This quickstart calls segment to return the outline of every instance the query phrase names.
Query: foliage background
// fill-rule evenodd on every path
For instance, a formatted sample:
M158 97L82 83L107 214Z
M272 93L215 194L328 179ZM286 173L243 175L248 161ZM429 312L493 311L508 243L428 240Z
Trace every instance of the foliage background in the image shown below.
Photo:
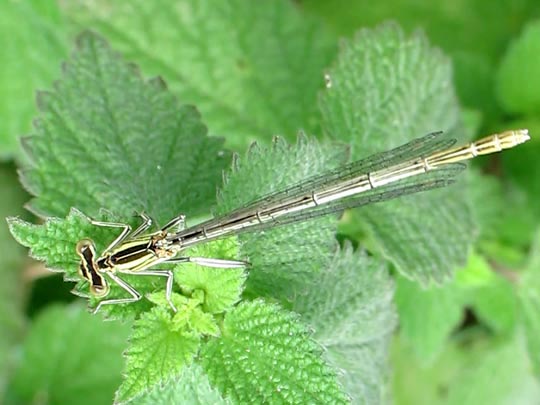
M366 247L391 263L396 286L394 300L399 318L390 353L390 382L385 395L396 403L456 404L537 403L540 397L540 250L539 225L540 119L540 7L535 0L415 1L320 1L274 2L279 6L248 7L246 1L222 2L203 1L195 13L187 13L183 3L166 0L146 2L4 0L0 5L0 125L1 185L0 214L37 221L23 207L31 198L18 183L16 165L27 165L17 138L33 133L32 119L38 115L34 92L50 88L61 75L60 66L69 56L77 33L88 28L101 33L126 60L138 64L144 76L163 75L171 92L184 103L197 105L210 134L225 136L227 148L242 154L254 139L266 146L277 133L293 143L300 128L323 139L322 134L350 145L352 157L396 145L429 130L444 129L464 138L516 127L528 127L533 138L525 147L475 163L467 182L473 213L464 212L459 204L444 207L461 238L452 239L452 232L422 234L425 227L440 228L439 222L425 223L418 216L407 222L407 202L399 202L365 213L350 213L340 226L339 237ZM73 286L45 270L11 237L6 225L0 227L0 393L7 401L66 403L82 397L90 403L109 403L121 380L122 356L130 327L87 315L68 292ZM352 87L353 91L317 98L324 85L323 72L330 72L333 80L365 65L360 57L348 59L338 52L339 38L353 39L360 28L373 27L389 19L397 21L409 36L416 28L425 31L428 40L450 58L455 89L461 109L453 109L452 92L443 84L448 72L438 50L410 41L422 56L405 61L406 80L385 88L385 76L400 59L398 53L377 60L377 38L363 37L373 48L365 47L362 56L371 63L373 77ZM381 92L413 94L422 83L429 83L424 92L363 116L347 115L347 106L359 104L356 91L371 97L373 85ZM376 218L392 218L401 210L404 235L416 240L414 253L389 254L397 236L384 230L391 225ZM434 268L456 274L439 285L420 285L422 265L415 266L423 252L435 261ZM401 119L403 111L430 103L430 120L438 110L440 127L425 129L422 122ZM340 347L328 337L330 328L315 317L309 321L326 347ZM312 301L308 297L297 300L292 309L307 314L306 308L324 306L325 297ZM378 139L365 139L362 134L375 132L372 121L386 123ZM198 386L200 398L220 397L211 386ZM467 264L457 269L455 256L470 251ZM467 243L473 239L467 224L477 221L474 247L468 250ZM195 395L186 382L175 395ZM440 209L428 200L419 212ZM202 371L194 368L184 380L195 379ZM264 289L261 279L253 278L254 289ZM365 357L356 361L370 371ZM361 124L351 126L339 114ZM435 238L433 252L425 247ZM361 111L369 111L370 103L364 103ZM33 212L40 212L40 206L33 202ZM398 274L412 275L414 282Z

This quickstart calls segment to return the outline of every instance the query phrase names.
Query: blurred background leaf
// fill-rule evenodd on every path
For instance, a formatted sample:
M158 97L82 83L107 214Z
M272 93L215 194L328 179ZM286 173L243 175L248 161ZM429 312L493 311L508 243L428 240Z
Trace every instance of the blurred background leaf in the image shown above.
M58 74L61 61L67 56L68 42L63 14L56 0L4 0L0 6L0 36L2 43L0 50L0 158L12 158L21 156L17 137L30 133L32 118L35 114L35 91L49 85Z
M88 27L99 30L127 59L136 61L147 74L163 76L175 93L182 96L182 100L198 107L212 134L226 136L228 147L242 150L253 140L270 140L271 136L279 134L293 140L298 130L302 129L309 133L320 133L316 104L317 92L324 86L323 73L335 54L336 38L328 33L318 20L302 14L294 3L284 0L254 2L239 0L223 2L181 0L173 2L166 0L150 2L144 0L111 2L107 0L67 4L68 13L76 20L75 31Z

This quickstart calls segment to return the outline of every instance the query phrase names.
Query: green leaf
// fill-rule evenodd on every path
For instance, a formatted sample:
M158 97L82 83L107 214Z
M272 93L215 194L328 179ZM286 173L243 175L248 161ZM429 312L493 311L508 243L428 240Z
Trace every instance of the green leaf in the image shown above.
M349 402L339 386L334 372L321 358L321 350L309 336L306 329L294 314L281 309L276 305L265 304L261 299L254 302L243 302L225 316L221 337L212 339L203 347L201 355L202 364L212 385L216 386L222 394L236 403L329 403L336 404Z
M457 271L456 276L455 288L461 290L466 305L471 308L478 319L493 332L510 335L513 331L516 324L517 305L515 289L511 282L508 278L514 277L510 272L504 273L501 269L500 274L496 272L496 268L489 263L485 257L473 252L470 256L467 266Z
M538 232L534 241L529 263L525 272L519 283L519 288L520 318L524 326L529 354L534 371L537 377L540 377L540 232Z
M144 211L161 225L180 213L194 214L207 212L222 170L228 162L228 154L221 149L222 140L206 137L206 129L193 107L183 106L167 91L164 83L161 79L143 80L134 67L125 63L101 38L85 32L78 38L76 51L64 68L63 76L51 92L39 94L40 115L36 125L35 134L24 142L33 164L23 172L22 180L36 198L30 202L30 210L43 215L65 216L70 207L76 207L91 217L97 216L102 207L125 219L135 213Z
M34 98L34 93L38 88L42 88L54 78L58 70L61 59L67 55L66 37L64 24L57 1L51 0L32 0L20 1L8 0L2 2L0 16L0 38L4 39L0 52L0 95L0 117L0 157L7 157L18 153L18 146L17 137L28 133L31 128L32 117L35 113Z
M467 337L463 336L459 341L450 342L434 364L428 367L422 366L403 343L398 341L393 351L394 377L394 399L396 404L441 405L516 404L535 404L540 394L540 386L531 375L529 363L521 339L517 338L499 343L488 340L484 337L469 333Z
M465 302L461 291L454 282L439 286L432 286L428 288L423 288L416 283L399 276L397 282L396 301L400 322L400 331L405 341L411 345L416 355L422 363L427 364L433 362L443 349L447 343L448 338L453 329L458 325L462 317L462 313Z
M492 329L495 333L511 333L516 325L517 309L517 301L515 289L510 281L496 274L488 284L471 292L471 305L475 313L481 321Z
M353 252L349 245L337 253L332 264L332 269L322 273L312 286L308 295L299 297L294 303L294 310L302 314L304 319L315 331L314 338L325 347L325 354L331 364L343 372L338 377L354 403L376 404L385 402L386 382L389 372L387 361L390 340L396 324L396 315L392 300L394 290L393 283L382 261L368 256L363 252Z
M464 405L491 404L495 405L516 404L535 404L540 396L540 386L534 379L530 372L530 364L520 339L515 340L498 345L492 344L484 350L479 350L475 353L471 353L465 358L460 372L453 381L452 385L448 391L448 396L445 403L449 405Z
M2 332L0 336L0 376L0 398L2 398L5 385L5 380L15 358L12 348L20 339L25 325L24 303L26 284L23 279L23 267L27 254L25 249L14 241L5 222L0 222L0 328ZM19 184L13 165L3 164L0 167L0 189L2 193L0 200L0 220L9 215L24 215L22 206L28 197Z
M492 7L493 3L488 0L466 0L431 2L412 0L401 0L397 2L383 2L373 3L368 0L358 0L352 3L346 0L335 0L331 2L316 0L305 0L301 3L307 10L320 16L342 35L351 35L361 27L372 26L391 19L397 20L408 32L422 27L437 46L449 51L466 51L494 59L500 55L501 45L517 28L526 19L538 14L537 3L533 0L516 2L511 0L498 0L496 8ZM477 23L481 20L482 24Z
M192 363L190 366L184 367L179 377L171 381L163 387L156 386L152 391L132 401L134 405L166 405L170 404L199 405L203 404L222 405L231 404L230 401L223 399L219 393L215 388L211 387L207 377L200 366Z
M327 34L323 26L316 20L299 12L292 2L281 0L266 2L255 2L236 0L225 2L203 1L199 2L163 0L154 3L141 0L130 2L110 2L102 0L85 4L85 8L78 13L80 25L96 27L120 50L129 58L135 60L148 72L165 76L173 91L199 107L212 132L227 135L227 143L236 148L245 147L251 139L267 139L276 133L291 137L300 127L312 132L318 130L316 102L317 91L323 86L323 71L333 57L335 50L335 38Z
M540 68L540 20L530 21L525 27L520 37L512 42L505 54L497 73L497 78L496 87L498 99L501 105L508 113L519 114L538 114L540 111L540 80L537 73Z
M280 299L282 304L296 296L307 291L309 283L316 274L327 266L336 246L335 235L337 220L335 216L318 219L239 236L240 244L240 258L246 257L250 263L246 291L247 296L268 296ZM329 169L344 161L344 149L337 147L324 146L311 139L301 135L295 145L290 145L281 138L276 139L271 148L252 145L245 159L235 158L232 172L228 174L222 191L219 196L217 214L224 214L234 208L240 207L272 192L284 189L288 186Z
M511 0L498 0L495 8L490 0L466 0L429 2L414 0L404 0L374 3L368 0L357 0L353 2L346 0L321 1L317 0L305 0L301 3L306 10L319 16L341 35L350 36L363 27L371 27L389 20L396 20L409 33L420 28L424 30L432 43L451 55L455 69L455 82L460 100L467 106L480 109L489 116L497 119L500 112L494 98L494 67L510 37L516 34L523 23L531 18L540 15L536 0L515 1Z
M510 227L514 218L518 221L519 227L514 224L513 233L519 234L511 240L518 239L516 240L521 241L518 237L520 232L524 233L522 245L528 246L534 235L535 227L540 221L540 204L536 204L540 197L540 185L537 179L540 174L540 162L538 158L540 151L540 139L537 134L540 134L540 118L531 119L514 122L511 125L524 128L528 128L532 136L530 141L523 147L516 150L511 150L501 155L502 167L504 179L508 185L505 191L505 195L507 199L507 204L519 205L515 213L509 214L507 209L507 214L503 225Z
M122 353L125 347L129 326L115 322L105 322L97 317L89 315L79 306L60 307L53 306L44 310L33 323L22 347L20 364L14 375L12 383L12 395L19 399L21 403L32 403L43 402L61 404L73 403L74 398L79 405L110 403L121 380L121 369L123 364Z
M151 311L146 313L135 322L126 355L125 378L116 394L116 401L124 403L158 385L162 385L179 376L183 368L189 365L199 348L199 336L193 333L174 331L170 313L161 308L155 308Z
M83 239L90 239L95 242L98 251L103 251L108 244L122 231L117 228L99 227L92 225L87 217L76 209L72 209L66 219L50 218L41 225L32 224L16 217L8 217L8 223L12 234L20 244L30 248L30 256L37 260L44 261L49 269L53 271L63 271L67 280L78 280L78 266L80 259L75 250L76 243Z
M202 307L204 311L212 314L220 313L227 310L240 299L246 276L244 268L212 268L191 264L183 264L178 266L175 271L175 280L185 294L193 294L194 291L201 291L204 295L202 302ZM218 259L236 259L237 252L238 248L236 238L220 240L195 247L186 251L185 255L191 257L209 257Z
M459 120L459 108L452 88L451 67L449 62L438 50L431 48L423 35L419 34L408 37L394 24L386 24L374 30L363 30L351 41L344 42L337 62L328 73L329 83L320 100L324 128L330 136L351 144L353 160L370 155L435 130L445 130L453 136L463 139L463 130ZM432 280L440 281L447 277L455 267L464 263L473 237L474 223L463 193L450 188L381 204L375 204L359 211L356 218L366 225L376 247L407 277L426 283Z

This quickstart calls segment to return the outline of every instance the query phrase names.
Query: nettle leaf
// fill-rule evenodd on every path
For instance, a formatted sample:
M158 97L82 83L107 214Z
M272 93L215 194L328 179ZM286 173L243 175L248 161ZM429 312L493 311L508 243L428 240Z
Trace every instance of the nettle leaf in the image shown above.
M51 271L63 271L67 280L78 280L78 266L80 259L75 250L77 242L83 239L92 239L96 244L97 250L101 251L120 234L121 230L117 228L98 227L91 224L89 218L76 209L72 209L66 219L48 218L43 225L35 225L15 217L8 218L8 223L12 234L20 244L30 248L30 256L37 260L43 261Z
M12 395L19 399L19 403L30 403L42 401L60 404L73 403L75 398L78 404L89 404L110 403L121 380L121 371L123 364L122 352L125 347L130 325L117 322L105 322L97 317L87 314L80 306L52 306L45 309L32 324L28 334L22 346L20 363L14 374L11 387Z
M91 33L84 33L78 38L76 50L64 67L62 79L56 83L52 92L40 93L38 100L40 115L36 123L35 133L24 142L32 163L22 174L22 180L36 198L30 202L30 209L41 215L65 216L70 207L76 207L91 217L97 216L102 206L118 216L126 218L144 210L159 224L163 224L179 213L196 214L208 211L209 201L213 201L216 183L220 180L221 171L229 163L228 154L222 150L222 140L206 137L206 129L194 107L180 105L161 79L143 80L133 66L129 65L110 49L104 40Z
M363 251L353 252L350 246L346 247L337 253L332 263L332 269L324 272L311 286L312 293L298 298L294 303L293 309L302 314L304 319L315 331L314 338L325 347L325 356L333 366L342 371L338 377L355 403L375 404L384 402L387 378L389 374L387 359L391 337L396 324L396 314L392 300L394 288L384 262L379 259L368 257Z
M227 310L240 299L246 277L246 273L244 268L211 268L189 263L177 266L175 273L175 280L184 294L190 295L197 291L203 292L202 305L203 310L211 314L215 314L223 312ZM238 244L236 238L230 238L223 240L219 240L190 249L183 254L190 257L202 257L220 259L228 259L237 260Z
M99 1L65 5L69 8L77 7L79 25L96 27L110 39L114 45L131 59L135 60L148 72L165 76L176 94L180 94L185 100L199 107L212 132L227 135L227 144L242 149L252 140L269 140L275 133L291 137L301 128L318 133L316 98L317 92L323 85L323 72L335 53L335 40L318 21L300 12L292 2L284 0L265 2L255 2L236 0L226 2L161 0L157 2L138 0L130 2Z
M0 59L2 63L0 69L0 117L0 156L7 157L18 153L18 144L17 137L28 133L31 128L32 117L35 113L35 106L32 101L34 93L37 88L42 88L54 78L60 61L67 55L66 29L61 14L58 2L54 1L3 1L0 16L0 38L3 38L3 45L0 49Z
M519 284L518 294L519 298L521 320L524 325L528 351L534 371L537 377L540 377L540 232L537 232L533 245L528 266Z
M116 393L116 401L124 403L158 385L162 386L179 375L183 368L191 363L199 348L200 336L194 333L175 331L171 314L159 306L141 316L134 324L133 331L129 341L129 346L126 352L126 364L124 380Z
M243 235L239 235L240 245L240 258L247 257L250 263L246 291L248 296L268 296L280 299L283 303L299 294L306 292L311 278L322 269L326 268L336 246L335 235L337 223L337 215L328 217ZM224 186L219 195L217 214L223 214L235 208L243 206L272 192L282 190L288 186L329 169L343 162L345 155L344 148L324 146L302 135L294 146L280 138L276 138L271 148L262 147L254 144L244 159L235 156L233 169L226 177Z
M201 351L201 359L202 365L212 385L218 388L223 395L236 403L348 403L348 399L337 382L337 377L330 367L322 360L320 347L310 338L305 327L294 314L281 309L276 305L266 304L260 300L252 302L243 302L225 316L222 329L222 336L208 341Z
M425 364L431 363L444 348L448 338L453 329L458 325L461 320L465 303L463 291L453 282L440 286L432 286L426 289L416 283L399 276L397 282L396 300L400 321L400 330L405 341L411 345L419 360Z
M157 405L161 404L165 405L172 404L199 405L204 404L221 405L232 404L229 400L223 399L218 391L210 385L207 377L201 367L195 363L183 368L181 373L178 378L172 380L163 387L157 386L151 391L135 399L132 403L138 405Z
M431 48L423 34L417 34L407 37L396 25L386 24L374 30L361 30L353 41L344 41L336 64L328 72L328 84L320 103L324 128L327 134L351 145L353 159L367 156L436 130L443 130L455 137L463 139L464 131L459 121L459 107L452 87L451 64L438 50ZM426 283L433 280L440 281L449 276L455 267L464 263L474 235L474 223L463 193L450 188L413 196L383 204L376 204L357 211L355 218L366 225L376 247L395 264L400 272L410 278Z

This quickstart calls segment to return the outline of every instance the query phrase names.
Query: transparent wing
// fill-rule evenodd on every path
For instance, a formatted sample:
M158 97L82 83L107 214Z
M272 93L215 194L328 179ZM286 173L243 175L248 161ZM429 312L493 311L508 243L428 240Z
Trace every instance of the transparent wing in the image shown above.
M382 169L417 158L421 158L431 154L436 151L447 149L456 143L456 139L444 139L442 131L430 133L391 150L375 154L367 157L336 168L318 175L312 176L298 183L279 191L268 194L250 202L244 205L238 210L255 208L259 209L273 204L286 198L294 198L304 194L308 191L317 190L324 186L334 183L344 182L366 173Z
M174 243L179 241L184 245L193 245L197 243L241 233L258 231L274 227L312 219L322 216L341 212L346 209L368 205L436 188L444 187L453 183L456 177L466 166L462 164L452 164L421 175L408 178L346 198L323 205L313 207L283 215L271 221L262 223L254 223L252 218L256 217L262 206L253 205L235 210L230 213L189 228L173 236L170 241ZM207 236L209 230L219 229L221 234L211 237Z

